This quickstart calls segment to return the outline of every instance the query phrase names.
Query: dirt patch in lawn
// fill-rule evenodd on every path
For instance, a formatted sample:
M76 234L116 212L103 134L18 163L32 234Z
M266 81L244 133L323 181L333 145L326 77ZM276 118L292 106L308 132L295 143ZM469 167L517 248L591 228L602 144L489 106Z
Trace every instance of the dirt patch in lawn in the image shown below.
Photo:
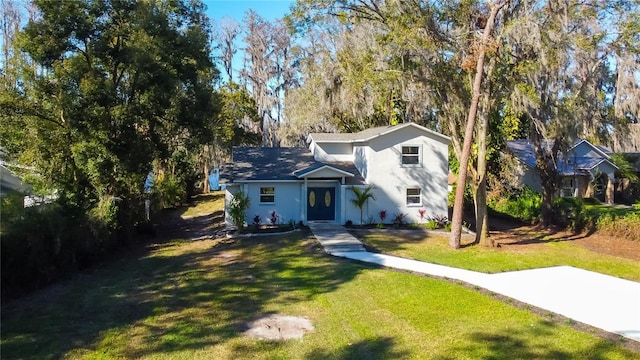
M314 327L308 319L300 317L281 315L270 315L246 324L243 334L249 337L262 340L275 341L281 341L291 339L302 339L304 333L313 331Z
M516 250L520 248L525 251L528 248L540 246L542 244L554 242L571 241L576 245L594 252L614 256L640 261L640 241L632 241L601 234L596 231L589 233L574 233L569 231L553 229L545 229L538 226L524 225L520 223L511 222L499 219L491 219L490 222L491 229L490 233L496 243L503 247L507 247L511 250Z

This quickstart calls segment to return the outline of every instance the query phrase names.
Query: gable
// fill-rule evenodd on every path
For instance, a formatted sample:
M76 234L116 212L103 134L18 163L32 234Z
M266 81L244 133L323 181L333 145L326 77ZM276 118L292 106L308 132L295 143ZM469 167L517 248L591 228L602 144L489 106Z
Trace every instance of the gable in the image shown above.
M412 122L391 126L376 127L364 130L357 133L315 133L309 134L308 141L318 143L349 143L366 142L379 137L382 137L400 130L407 128L412 129L416 134L421 133L424 135L446 144L450 143L450 138L442 134L419 125Z
M590 171L600 167L602 172L613 171L618 167L611 162L609 156L604 150L592 144L586 140L578 140L574 146L567 151L567 156L566 161L562 158L558 161L557 168L561 175L571 175L582 174L586 171ZM507 147L509 151L515 155L517 159L531 168L535 168L536 164L536 159L533 145L527 140L519 139L521 140L511 140L507 141ZM551 147L551 142L545 141L543 146Z
M317 178L330 178L349 177L353 177L354 174L337 168L326 164L322 164L321 166L314 166L298 171L295 173L298 178L310 177Z
M581 139L575 143L573 147L568 150L569 156L574 156L580 158L609 158L609 155L604 148L594 145L587 140Z

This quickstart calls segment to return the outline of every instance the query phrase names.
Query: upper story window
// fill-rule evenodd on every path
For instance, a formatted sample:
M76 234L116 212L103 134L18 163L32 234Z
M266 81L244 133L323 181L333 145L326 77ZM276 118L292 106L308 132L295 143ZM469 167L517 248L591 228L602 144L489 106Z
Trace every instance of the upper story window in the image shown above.
M422 205L421 189L419 188L407 188L406 191L406 204L410 206L412 205L414 206L418 206Z
M274 203L275 201L275 188L273 187L261 187L260 190L260 203Z
M418 146L402 146L402 165L419 165L420 163L420 147Z

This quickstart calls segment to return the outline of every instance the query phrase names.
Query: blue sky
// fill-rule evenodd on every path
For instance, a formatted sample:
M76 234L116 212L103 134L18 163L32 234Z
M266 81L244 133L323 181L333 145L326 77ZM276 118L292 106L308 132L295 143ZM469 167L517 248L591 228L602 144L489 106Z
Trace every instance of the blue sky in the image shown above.
M238 23L242 22L245 13L248 9L252 9L267 21L272 21L283 16L289 12L289 7L296 2L292 0L208 0L203 0L207 7L207 13L213 22L217 23L221 19L226 17L235 19Z

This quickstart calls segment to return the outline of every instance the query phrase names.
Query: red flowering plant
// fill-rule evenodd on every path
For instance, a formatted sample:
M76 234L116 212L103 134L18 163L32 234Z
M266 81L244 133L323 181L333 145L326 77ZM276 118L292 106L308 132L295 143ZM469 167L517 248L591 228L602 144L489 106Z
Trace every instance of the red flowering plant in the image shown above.
M385 210L381 210L379 214L380 220L381 218L381 223L384 223L384 221L387 215L387 211Z
M418 210L420 218L420 222L423 222L425 216L426 210L424 209L420 209Z

